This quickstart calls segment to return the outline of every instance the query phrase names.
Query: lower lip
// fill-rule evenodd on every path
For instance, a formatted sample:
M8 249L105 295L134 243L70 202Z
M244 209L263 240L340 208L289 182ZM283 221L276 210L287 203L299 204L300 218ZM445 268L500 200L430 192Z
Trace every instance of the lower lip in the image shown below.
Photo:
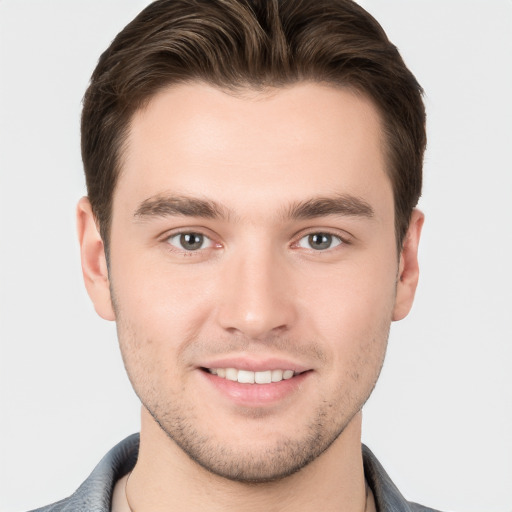
M288 379L273 383L265 384L244 384L222 378L204 371L200 370L206 379L221 393L232 401L238 404L248 406L260 406L273 403L278 402L294 394L309 376L311 372L307 371Z

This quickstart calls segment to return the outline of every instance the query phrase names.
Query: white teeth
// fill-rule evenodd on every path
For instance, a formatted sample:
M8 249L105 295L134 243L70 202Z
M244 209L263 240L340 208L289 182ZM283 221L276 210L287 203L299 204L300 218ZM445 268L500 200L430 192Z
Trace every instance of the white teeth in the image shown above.
M292 370L284 370L280 369L261 371L256 372L245 370L240 370L233 368L208 368L209 373L228 380L245 384L268 384L290 379L297 374Z
M232 368L227 368L226 371L226 376L225 378L232 381L237 381L238 379L238 372L236 369Z
M272 370L271 375L271 381L274 382L278 382L282 380L283 378L283 370Z
M239 370L238 373L238 379L237 379L239 383L245 383L254 384L255 380L255 373L251 371Z
M266 371L255 372L255 383L260 384L267 384L272 382L271 377L272 372L270 370Z

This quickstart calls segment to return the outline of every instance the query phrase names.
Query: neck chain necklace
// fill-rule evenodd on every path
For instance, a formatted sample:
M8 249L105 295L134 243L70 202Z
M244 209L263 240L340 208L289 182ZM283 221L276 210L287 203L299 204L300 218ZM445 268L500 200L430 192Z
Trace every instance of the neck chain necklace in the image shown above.
M128 508L131 511L129 512L134 512L130 504L127 494L127 485L132 473L132 471L131 470L127 477L125 482L124 491L125 498Z

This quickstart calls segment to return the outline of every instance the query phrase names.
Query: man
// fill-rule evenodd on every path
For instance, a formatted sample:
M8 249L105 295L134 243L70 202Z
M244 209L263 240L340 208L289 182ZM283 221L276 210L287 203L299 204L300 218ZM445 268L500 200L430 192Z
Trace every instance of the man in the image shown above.
M376 21L350 0L220 1L160 0L149 6L120 33L100 59L85 96L82 123L82 152L89 195L78 204L78 228L85 284L99 316L116 322L122 355L131 382L142 403L141 433L115 446L73 497L40 510L201 510L289 509L339 511L430 510L405 501L368 448L361 447L361 410L376 382L383 362L391 321L404 319L412 304L418 278L417 250L424 216L415 208L421 191L421 168L426 139L421 89Z

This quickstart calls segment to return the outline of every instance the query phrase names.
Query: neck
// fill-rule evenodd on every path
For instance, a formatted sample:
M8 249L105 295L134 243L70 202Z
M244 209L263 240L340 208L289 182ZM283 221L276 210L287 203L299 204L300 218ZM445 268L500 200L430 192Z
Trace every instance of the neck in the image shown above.
M143 408L139 455L137 463L129 478L126 493L131 509L135 512L172 510L185 507L188 512L241 511L248 512L264 510L271 512L292 510L296 512L324 511L364 512L366 503L366 495L360 438L361 432L361 414L356 415L335 442L320 456L297 473L275 482L252 484L235 482L208 472L187 456L161 429Z

